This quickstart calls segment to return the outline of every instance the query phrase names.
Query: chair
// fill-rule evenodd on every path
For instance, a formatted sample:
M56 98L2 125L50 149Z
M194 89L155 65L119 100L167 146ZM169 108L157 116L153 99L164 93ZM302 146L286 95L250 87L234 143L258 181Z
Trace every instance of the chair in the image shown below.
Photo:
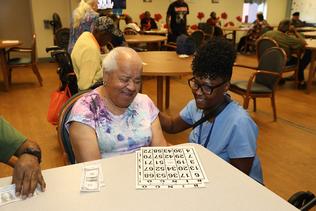
M314 194L308 191L299 191L292 195L288 200L288 202L295 206L297 208L298 208L303 211L306 211L312 208L316 205L316 198Z
M198 49L200 47L204 40L204 32L201 30L197 30L193 32L190 36L194 41L195 45L195 48Z
M91 90L85 90L74 95L65 103L59 114L59 118L57 127L57 131L58 139L60 147L62 150L62 154L65 165L71 164L75 164L76 163L74 153L72 149L72 146L69 137L69 135L65 127L65 124L69 116L71 110L76 101L86 93L90 91Z
M42 82L43 80L40 74L37 66L36 49L36 36L37 35L33 34L32 44L31 48L27 48L15 47L8 50L7 54L8 56L7 63L9 71L9 82L11 85L12 79L12 68L28 67L32 68L33 72L36 76L39 82L40 86L43 86ZM27 55L29 57L12 58L11 52L12 54L13 52Z
M279 47L279 44L273 39L268 37L264 37L257 40L256 45L257 50L256 52L258 61L260 60L260 56L263 54L266 49L273 47ZM298 85L298 73L299 63L299 59L303 53L302 51L297 51L292 54L294 55L298 58L296 63L295 61L294 64L290 64L285 66L284 70L282 72L282 76L283 74L283 73L292 72L294 72L293 75L294 80L296 85Z
M54 45L59 46L59 47L64 49L67 50L68 48L70 33L70 29L68 28L62 28L58 29L55 33L54 38Z
M256 69L257 71L251 75L248 81L236 81L231 83L229 90L233 92L242 96L244 100L243 106L246 110L248 107L250 98L252 98L254 103L254 111L256 111L256 98L270 98L273 111L274 122L277 118L275 100L275 89L278 82L280 78L286 62L286 54L282 48L276 47L272 47L264 52L260 59L258 68L248 67L249 68Z
M68 86L72 95L76 94L78 92L77 79L73 69L73 66L71 58L69 54L66 49L63 49L57 46L54 46L46 48L46 52L52 51L51 52L51 56L55 61L58 65L58 69L57 72L61 84L59 90L64 90L68 84Z

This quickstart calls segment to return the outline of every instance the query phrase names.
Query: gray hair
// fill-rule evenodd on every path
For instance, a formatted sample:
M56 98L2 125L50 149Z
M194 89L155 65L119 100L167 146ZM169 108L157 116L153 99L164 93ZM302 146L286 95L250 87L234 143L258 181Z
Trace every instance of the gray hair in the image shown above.
M119 64L118 63L118 58L123 56L126 58L126 62L133 61L131 60L137 61L138 60L140 68L142 68L142 61L136 51L131 48L127 47L116 47L108 53L105 57L102 62L102 66L103 76L105 73L109 73L118 69Z

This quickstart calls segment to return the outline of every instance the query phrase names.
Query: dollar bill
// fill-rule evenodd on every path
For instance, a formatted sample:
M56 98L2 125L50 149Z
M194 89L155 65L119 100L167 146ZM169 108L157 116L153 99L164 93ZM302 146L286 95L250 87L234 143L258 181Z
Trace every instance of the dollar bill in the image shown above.
M15 195L15 191L16 187L15 184L12 184L7 186L1 187L0 188L0 207L8 204L14 202L22 200L22 198ZM39 187L37 187L34 192L33 195L33 196L37 196L39 192Z
M82 175L81 180L80 191L85 192L93 192L100 191L100 187L102 187L104 186L104 182L101 164L97 163L98 164L93 164L85 165L82 170Z

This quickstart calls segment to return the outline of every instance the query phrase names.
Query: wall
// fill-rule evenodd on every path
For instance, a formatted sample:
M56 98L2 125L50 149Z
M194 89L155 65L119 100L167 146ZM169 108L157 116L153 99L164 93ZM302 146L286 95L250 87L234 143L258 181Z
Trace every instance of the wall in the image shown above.
M33 22L31 9L31 5L29 0L1 0L0 3L1 4L0 11L0 39L16 39L21 40L24 47L30 47L32 42L33 26Z
M271 25L275 25L277 26L281 20L285 19L287 15L288 2L290 1L286 0L267 0L267 18L266 18L269 24L270 23Z
M34 30L37 35L38 57L49 57L49 55L45 52L45 48L49 46L53 45L53 32L52 28L46 29L45 30L43 20L47 19L51 21L53 12L59 13L63 27L69 27L70 7L70 1L66 0L32 0L32 7L34 23Z

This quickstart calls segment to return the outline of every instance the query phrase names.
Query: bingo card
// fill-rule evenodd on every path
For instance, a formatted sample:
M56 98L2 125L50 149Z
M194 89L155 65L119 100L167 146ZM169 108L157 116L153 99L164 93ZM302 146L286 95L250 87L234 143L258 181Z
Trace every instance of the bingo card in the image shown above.
M202 166L194 147L144 147L136 152L136 189L151 189L170 188L168 189L179 188L205 187L205 182L208 182L208 180Z

